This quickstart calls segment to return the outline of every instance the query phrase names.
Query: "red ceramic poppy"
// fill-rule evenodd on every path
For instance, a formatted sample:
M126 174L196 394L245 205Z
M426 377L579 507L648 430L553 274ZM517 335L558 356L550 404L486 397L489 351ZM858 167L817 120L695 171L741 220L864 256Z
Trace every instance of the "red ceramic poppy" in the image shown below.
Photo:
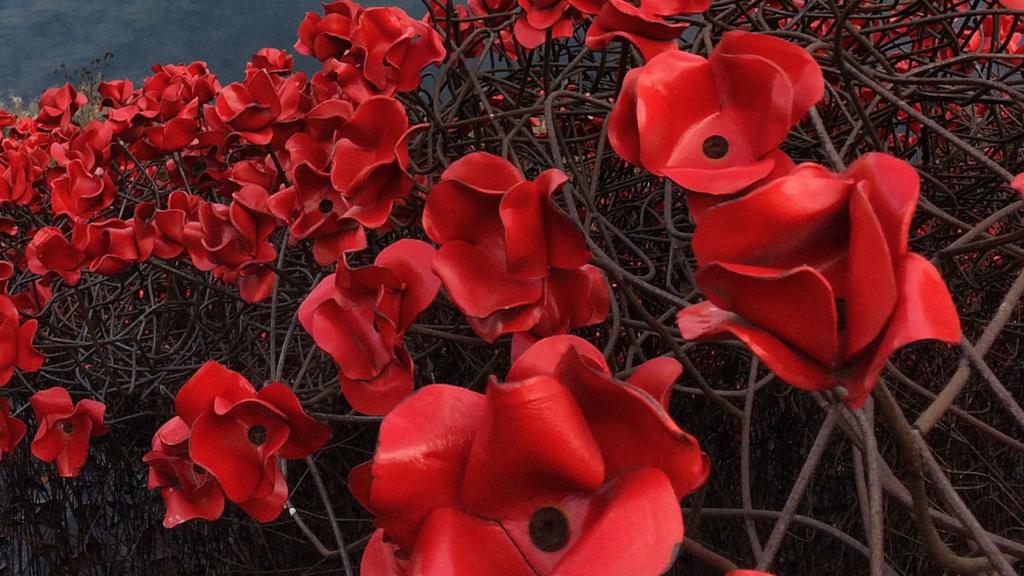
M80 93L68 83L63 86L49 88L42 95L38 103L39 110L36 120L40 127L50 129L68 126L76 112L87 102L86 96Z
M907 241L920 183L915 170L906 162L884 154L872 153L859 158L841 176L809 163L737 200L720 204L705 213L693 238L693 249L701 266L696 281L708 300L680 311L677 321L685 339L732 336L742 339L779 377L797 387L816 390L842 385L849 391L847 402L856 408L863 404L889 356L900 346L923 339L959 342L960 322L950 295L938 271L927 260L908 251Z
M693 437L678 428L665 411L668 394L682 368L673 360L661 358L640 366L629 382L615 381L598 349L573 335L543 339L521 355L509 371L507 384L492 380L485 395L443 384L428 385L396 408L383 421L374 460L353 469L349 482L355 496L375 514L379 529L363 558L362 575L405 574L462 576L485 574L660 574L670 566L684 534L678 501L705 481L710 465Z
M559 170L547 170L530 182L508 161L482 151L468 155L452 163L428 195L423 214L423 225L429 237L440 245L433 267L444 284L449 297L468 318L470 325L484 339L492 341L504 334L532 332L534 337L542 337L601 322L606 316L609 304L602 272L587 263L591 255L584 238L568 218L554 206L554 196L567 179Z
M0 150L0 203L10 202L19 205L26 206L32 204L37 197L34 184L49 164L49 155L43 151L29 146L20 146L6 150Z
M413 19L399 7L374 7L364 10L358 17L358 23L352 34L352 43L357 48L356 61L360 63L365 78L378 89L383 90L389 87L399 92L407 92L417 89L421 82L421 72L425 67L442 61L446 53L441 36L429 25Z
M662 14L657 11L666 8L663 2L640 2L639 5L622 0L607 0L587 31L586 44L590 49L604 49L614 38L622 38L633 44L639 49L645 60L649 60L661 52L677 49L677 40L685 27L686 23L673 23L665 19L665 16L702 12L708 9L709 2L700 0L673 5L674 14Z
M148 465L148 489L160 489L166 508L163 524L168 529L192 519L216 520L224 511L224 495L216 479L204 469L193 462L189 454L189 442L191 434L189 428L181 418L174 417L159 428L152 438L152 450L143 457L143 462Z
M330 436L328 428L316 422L305 413L293 392L284 384L276 382L263 387L257 392L247 379L213 361L208 361L180 389L175 400L176 413L191 431L189 452L192 462L200 466L218 482L228 499L238 504L257 521L268 522L279 515L287 498L287 486L280 468L279 459L301 459L321 448Z
M571 0L517 0L523 12L517 19L514 28L514 36L517 43L528 49L534 49L545 42L549 33L552 38L563 38L571 36L574 28L574 19L579 19L580 15L573 6Z
M21 322L18 309L13 299L5 295L0 295L0 387L6 385L10 380L15 369L27 372L34 372L40 368L44 361L44 356L33 347L33 342L38 322L34 319Z
M323 62L333 58L341 58L351 47L352 29L357 17L363 10L362 6L350 0L337 0L323 4L324 16L314 12L307 12L298 29L298 39L293 47L301 54L312 56Z
M731 194L765 177L773 170L775 162L771 154L784 140L790 128L822 97L824 86L821 71L814 59L801 47L769 36L732 30L725 34L708 59L675 50L663 52L643 66L627 73L621 93L609 118L609 140L616 152L626 160L660 176L668 177L686 189L709 194ZM680 101L688 102L680 109Z
M26 427L24 423L11 415L10 404L7 398L0 398L0 460L2 460L4 454L12 453L17 444L20 443L26 432Z
M207 120L214 129L239 135L245 140L253 144L269 144L274 136L273 128L275 123L293 118L299 108L301 87L298 82L270 75L263 69L253 69L243 82L230 84L223 89L218 96L215 105L207 111Z
M58 472L61 477L76 477L87 460L90 438L105 435L108 430L103 422L105 407L103 403L89 399L83 399L74 404L67 390L58 386L35 393L30 399L38 424L38 428L31 445L32 454L44 462L56 462Z
M430 271L435 252L429 245L418 240L404 239L391 244L380 252L373 265L350 270L344 261L339 262L338 271L324 279L305 299L299 309L299 320L318 346L330 355L338 365L341 390L349 404L360 412L377 415L386 414L413 390L413 363L402 342L405 331L412 325L418 315L432 303L440 286L440 280Z
M247 76L256 70L263 70L270 74L288 76L291 72L294 65L294 58L285 51L274 48L262 48L255 53L246 65Z
M366 237L364 229L354 215L363 216L364 211L353 207L346 198L331 185L330 174L316 169L306 161L294 169L292 185L268 197L267 205L273 214L290 225L289 243L293 245L304 239L313 239L313 254L317 263L324 267L336 261L343 253L366 248Z
M352 207L345 214L368 228L378 228L385 225L395 201L408 195L414 182L407 172L409 165L407 140L416 126L410 128L405 110L399 101L391 97L378 96L369 99L358 106L350 120L337 130L330 181Z
M102 168L88 169L81 160L75 159L67 165L66 172L50 180L52 207L55 214L64 214L76 221L85 221L113 203L117 190L110 175Z

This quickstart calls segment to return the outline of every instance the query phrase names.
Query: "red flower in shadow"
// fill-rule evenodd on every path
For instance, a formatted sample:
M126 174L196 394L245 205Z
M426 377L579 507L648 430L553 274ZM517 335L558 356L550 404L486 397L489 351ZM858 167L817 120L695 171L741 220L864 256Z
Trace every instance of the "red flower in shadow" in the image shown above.
M218 482L228 499L238 504L251 516L261 522L271 521L279 515L287 498L287 486L278 460L305 458L323 446L330 434L328 428L316 422L305 413L293 392L281 382L271 383L257 391L243 376L222 366L214 361L208 361L180 389L175 400L176 413L191 431L189 452L192 462L200 466Z
M148 465L148 489L159 489L167 510L162 523L167 529L193 519L216 520L224 511L224 494L215 478L204 469L193 462L189 453L190 429L180 417L174 417L163 425L154 435L152 441L152 450L143 457L143 462Z
M4 454L12 453L17 444L20 443L26 432L26 427L24 423L11 415L10 404L6 398L0 398L0 460L2 460Z
M36 393L29 399L39 425L31 445L32 454L44 462L56 462L58 472L61 477L76 477L87 460L90 438L105 435L108 430L103 422L105 407L103 403L89 399L83 399L74 404L67 390L59 387L54 387Z
M10 381L15 369L27 372L33 372L39 369L44 361L44 356L33 347L33 341L38 323L35 319L21 322L18 309L13 299L5 295L0 295L0 388Z

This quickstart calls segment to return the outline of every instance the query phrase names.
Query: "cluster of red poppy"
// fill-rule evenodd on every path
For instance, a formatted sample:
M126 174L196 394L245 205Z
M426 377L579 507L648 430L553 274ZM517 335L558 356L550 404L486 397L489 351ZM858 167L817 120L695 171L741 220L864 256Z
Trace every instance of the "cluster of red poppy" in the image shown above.
M919 177L908 163L880 152L864 155L839 175L813 163L796 166L778 147L791 129L823 95L823 78L815 61L802 49L774 38L734 30L725 34L708 59L680 52L666 52L627 74L622 93L610 117L609 140L623 158L672 179L687 191L691 212L698 224L692 244L698 262L697 285L708 300L680 311L677 322L685 339L706 339L731 335L743 341L775 373L794 386L814 390L843 386L850 406L862 405L890 355L899 347L924 338L958 343L960 334L959 318L947 288L933 264L908 250L911 221L919 196ZM681 100L694 103L681 112L673 106Z
M377 519L362 566L363 575L440 574L658 574L673 562L684 533L678 501L705 482L711 465L697 443L667 416L670 393L683 368L674 359L656 358L637 367L626 382L617 380L600 351L568 332L604 322L610 308L609 287L572 215L556 205L568 177L555 168L527 177L520 165L480 150L452 162L432 179L422 212L422 229L434 244L405 238L382 248L371 265L350 267L347 255L367 248L367 230L389 231L414 187L407 144L416 132L398 95L418 89L423 68L446 57L439 30L392 7L364 8L349 0L337 0L303 19L295 49L323 63L312 77L294 70L291 55L269 47L252 56L242 81L222 86L203 63L156 67L138 89L128 80L101 84L103 117L78 126L73 120L87 100L69 85L45 91L34 119L0 115L0 201L31 217L0 219L0 233L12 239L0 265L0 387L20 371L38 371L45 358L33 348L36 320L59 279L73 287L85 272L110 276L151 259L187 263L236 288L247 302L263 301L274 293L279 250L307 241L317 265L337 267L306 296L297 321L337 366L341 392L354 410L384 417L375 456L350 474L353 494ZM586 46L602 50L615 37L633 43L648 62L627 72L608 122L608 139L620 157L684 188L696 227L697 283L708 300L680 311L678 326L686 339L739 338L785 381L804 389L844 388L851 406L863 403L887 358L899 347L922 338L957 342L961 330L952 299L934 266L907 248L919 184L912 166L884 154L865 155L839 174L814 164L795 165L779 146L825 92L821 70L808 52L777 38L739 31L726 33L707 59L677 50L682 24L670 17L706 10L706 0L520 1L513 41L527 49L572 33L577 20L591 17ZM276 519L289 497L281 460L307 458L326 443L330 432L307 415L287 384L276 382L257 388L244 377L210 360L176 393L175 416L157 430L144 461L166 504L165 526L222 516L226 497L259 522ZM442 383L415 389L414 366L403 337L442 289L475 332L488 343L511 334L513 364L503 383L492 378L483 394ZM75 476L86 462L90 438L106 433L103 404L51 387L30 398L38 425L31 452L66 476ZM13 450L27 430L0 398L0 454ZM461 13L499 18L515 11L512 0L473 0ZM25 288L12 295L7 282L16 276Z

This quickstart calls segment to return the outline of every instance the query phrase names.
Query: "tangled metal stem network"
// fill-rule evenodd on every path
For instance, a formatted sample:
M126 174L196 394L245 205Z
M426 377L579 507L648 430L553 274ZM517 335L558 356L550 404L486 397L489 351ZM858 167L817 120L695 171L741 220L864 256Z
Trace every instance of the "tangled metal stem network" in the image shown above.
M839 170L863 152L882 150L912 162L922 178L922 196L912 230L911 246L938 265L956 300L965 332L959 348L923 342L894 355L865 410L851 412L834 393L808 394L783 385L740 345L684 343L674 325L676 311L699 300L690 245L693 228L681 189L621 161L607 142L606 120L626 69L639 64L639 54L625 42L598 53L584 48L582 34L509 59L497 47L512 22L497 15L457 20L450 5L438 26L446 32L450 56L421 90L401 97L414 121L429 124L411 142L414 171L423 175L405 216L416 219L432 175L456 158L481 148L504 155L529 175L554 166L570 175L563 206L581 227L614 292L609 320L586 333L626 375L642 361L669 352L686 366L671 412L702 444L715 466L707 486L685 501L686 544L670 574L711 574L750 565L787 575L839 570L849 574L1017 574L1024 557L1024 330L1020 300L1024 294L1024 202L1007 184L1024 166L1024 54L1011 54L998 33L972 48L967 44L989 18L1011 14L1013 28L1024 15L979 2L784 0L714 3L706 14L689 18L681 49L706 55L722 32L737 28L772 34L807 48L825 71L827 96L791 134L784 148L796 161L814 161ZM340 413L335 366L297 325L296 309L319 279L306 251L281 250L273 299L253 305L189 267L150 261L116 278L92 277L53 298L36 342L48 360L38 374L17 376L10 386L32 390L53 384L88 391L105 402L119 434L98 443L91 456L101 462L74 484L49 481L42 466L21 453L0 475L0 532L24 544L8 563L40 575L61 564L75 574L253 572L259 567L308 566L306 573L354 568L372 522L347 493L345 475L372 452L379 419ZM263 527L229 514L219 523L162 531L140 460L156 427L171 414L175 389L209 357L227 362L250 377L287 380L310 412L334 427L333 441L313 459L289 467L290 513ZM441 301L421 317L406 339L422 382L464 382L477 389L508 368L508 342L492 346L475 337L453 305ZM143 179L121 185L143 190L154 184Z

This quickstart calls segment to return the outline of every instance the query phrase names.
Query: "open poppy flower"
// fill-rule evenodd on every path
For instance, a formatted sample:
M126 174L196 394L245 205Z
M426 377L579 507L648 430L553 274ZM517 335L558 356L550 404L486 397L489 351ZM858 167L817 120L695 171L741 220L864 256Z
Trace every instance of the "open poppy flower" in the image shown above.
M338 129L331 171L331 183L345 198L352 208L345 214L368 228L378 228L386 224L395 201L408 195L414 183L407 171L409 163L407 139L418 126L410 127L404 107L394 97L378 96L369 99L358 106L350 120Z
M475 152L452 163L428 195L423 214L423 225L429 237L440 245L433 268L441 279L452 302L467 316L471 327L485 340L492 341L507 333L531 333L533 338L557 334L603 321L610 306L602 272L587 263L591 255L584 238L568 218L554 206L554 195L566 181L565 173L554 169L543 172L534 181L528 181L509 161L485 152Z
M301 54L311 56L323 62L333 58L341 58L351 47L351 36L354 22L363 9L359 4L350 0L336 0L323 4L324 16L314 12L307 12L298 29L298 39L293 47Z
M33 341L37 327L37 320L33 319L21 323L18 309L13 299L6 295L0 295L0 388L10 381L15 369L27 372L34 372L40 368L44 361L44 356L33 347Z
M325 278L304 300L298 311L300 322L319 347L329 354L338 366L341 389L347 401L359 412L377 415L385 414L413 391L413 362L402 342L405 332L413 323L418 315L432 303L440 286L440 281L430 269L435 254L433 248L425 242L403 238L380 251L373 265L355 269L349 269L344 261L340 262L336 273Z
M70 125L73 117L80 108L86 104L87 100L86 95L79 93L70 83L62 86L49 88L42 94L38 103L39 111L35 119L40 127L50 129L60 128Z
M2 460L4 454L11 453L25 435L27 429L24 423L11 415L10 404L9 400L5 398L0 398L0 460Z
M90 438L105 435L108 430L103 422L105 407L103 403L89 399L83 399L74 404L67 390L60 387L54 387L36 393L29 399L35 413L38 428L31 445L32 454L44 462L55 462L60 477L76 477L87 460Z
M148 486L150 490L159 488L166 508L163 524L167 529L192 519L216 520L224 511L224 495L217 481L204 469L193 462L189 454L189 442L191 434L189 428L181 418L174 417L159 428L152 438L152 450L143 457L143 462L148 465Z
M90 171L80 159L70 161L65 172L48 182L52 193L52 207L55 214L63 214L75 221L85 221L112 204L117 193L117 189L107 171L101 167Z
M598 349L575 336L558 336L539 341L514 361L505 384L492 380L483 394L443 384L429 385L398 406L382 422L375 458L351 471L350 485L356 498L376 515L378 530L363 557L362 576L415 574L425 576L575 574L662 574L671 564L684 535L679 500L705 482L710 466L695 439L677 427L665 410L671 388L683 369L673 359L659 358L641 365L627 383L615 380Z
M700 267L696 282L708 300L680 311L677 322L685 339L732 336L744 341L780 378L799 388L818 390L843 385L848 390L847 404L861 407L890 355L899 347L918 340L933 339L954 343L960 338L960 323L953 301L937 269L925 259L909 251L907 244L911 221L920 190L917 172L906 162L884 154L872 153L861 157L839 176L815 164L799 165L791 175L779 178L741 198L718 205L704 214L692 241Z
M800 47L769 36L733 30L724 35L708 59L676 50L662 52L642 66L626 73L621 93L609 117L609 140L616 152L628 162L639 165L656 175L668 177L684 188L708 194L728 194L736 192L765 177L773 170L775 162L771 154L784 140L790 129L823 95L824 85L821 71L814 59Z
M227 86L221 91L214 105L206 116L207 120L215 130L237 134L250 143L264 145L270 143L274 136L274 124L292 119L298 111L304 76L301 81L270 75L265 69L252 69L242 83L234 83Z
M358 49L357 59L367 80L381 91L389 87L398 92L413 91L420 86L423 67L443 61L446 53L441 36L429 25L411 18L401 7L369 7L359 15L357 27L352 31L352 42Z
M295 395L286 385L276 382L266 385L257 392L247 379L214 361L207 361L180 389L174 402L177 414L190 431L189 455L193 463L200 466L219 483L228 499L238 504L251 516L261 522L271 521L279 515L287 498L287 487L278 459L300 459L310 455L325 444L330 434L328 428L312 419L304 412ZM168 432L176 434L178 445L183 441L180 428Z

